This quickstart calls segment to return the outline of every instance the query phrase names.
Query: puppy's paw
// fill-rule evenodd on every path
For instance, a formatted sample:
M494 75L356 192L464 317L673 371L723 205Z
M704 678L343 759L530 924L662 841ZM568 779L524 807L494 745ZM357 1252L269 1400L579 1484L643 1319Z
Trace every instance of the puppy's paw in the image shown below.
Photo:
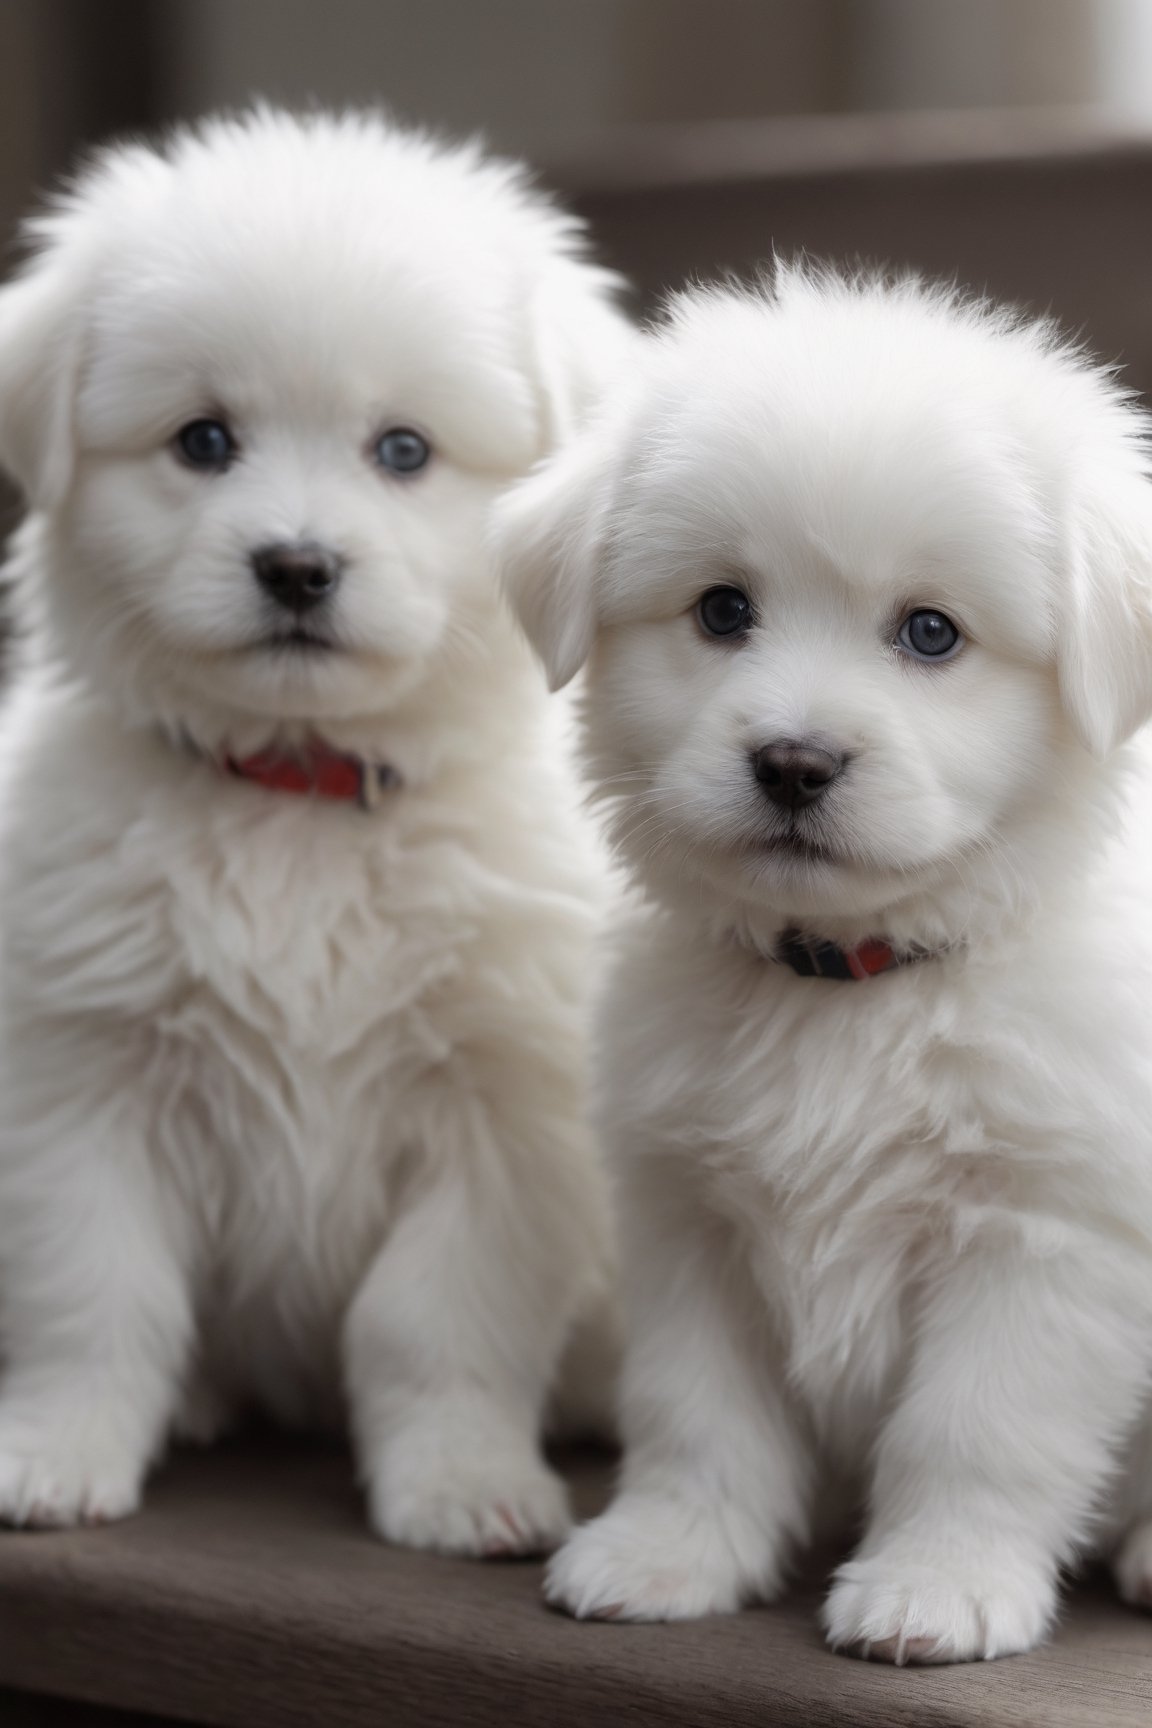
M455 1555L495 1558L548 1554L565 1538L571 1522L564 1484L537 1457L518 1454L514 1456L471 1456L449 1463L442 1457L430 1459L423 1470L410 1466L403 1471L383 1470L368 1484L369 1514L372 1528L387 1541L400 1545Z
M87 1436L85 1426L60 1423L38 1435L23 1422L10 1431L0 1421L0 1523L18 1527L47 1529L100 1524L127 1517L140 1508L143 1472L135 1458L126 1458L118 1448Z
M749 1542L747 1525L735 1542L731 1537L737 1521L671 1499L624 1497L603 1515L579 1529L549 1564L544 1590L549 1603L581 1619L649 1621L690 1619L733 1612L749 1601L773 1594L777 1580L774 1566Z
M1052 1581L1031 1565L990 1557L987 1564L916 1564L878 1554L871 1559L850 1561L840 1569L822 1615L829 1644L849 1654L895 1664L942 1664L993 1658L1030 1650L1044 1638L1054 1616L1057 1599Z
M1113 1570L1119 1593L1127 1603L1152 1611L1152 1519L1133 1527L1114 1557Z

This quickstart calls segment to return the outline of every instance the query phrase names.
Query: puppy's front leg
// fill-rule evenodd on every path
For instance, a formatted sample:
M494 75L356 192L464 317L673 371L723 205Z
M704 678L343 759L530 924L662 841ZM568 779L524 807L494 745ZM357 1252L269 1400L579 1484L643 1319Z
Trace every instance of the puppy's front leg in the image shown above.
M609 1511L577 1531L549 1567L548 1599L579 1617L667 1621L725 1612L777 1593L790 1550L806 1533L811 1455L786 1401L772 1329L726 1225L707 1212L677 1159L642 1152L628 1159L620 1177L621 1248L629 1313L622 1416L627 1450L621 1488Z
M17 1525L59 1526L116 1519L137 1509L145 1472L164 1443L193 1334L191 1308L183 1272L166 1234L152 1166L142 1140L129 1124L107 1121L108 1105L78 1129L62 1134L59 1113L43 1125L43 1143L19 1151L7 1140L0 1179L0 1357L0 1520Z
M1152 1410L1146 1401L1142 1419L1131 1438L1115 1506L1109 1519L1113 1541L1112 1567L1121 1596L1134 1606L1152 1611Z
M1085 1256L1035 1256L1017 1241L971 1254L942 1277L921 1308L909 1378L879 1444L868 1528L856 1556L840 1569L823 1615L831 1644L887 1662L947 1662L994 1657L1029 1649L1042 1639L1056 1611L1057 1571L1082 1541L1117 1448L1138 1410L1146 1369L1146 1317L1132 1314L1132 1277L1108 1287L1110 1248L1096 1242Z
M358 1453L373 1527L389 1541L443 1552L489 1556L549 1551L564 1536L570 1521L564 1486L543 1461L539 1440L544 1402L574 1315L605 1249L588 1147L575 1144L578 1112L537 1124L537 1145L525 1144L530 1125L510 1118L514 1098L532 1091L511 1079L504 1109L465 1099L446 1106L426 1155L431 1161L350 1308L345 1335L345 1369Z

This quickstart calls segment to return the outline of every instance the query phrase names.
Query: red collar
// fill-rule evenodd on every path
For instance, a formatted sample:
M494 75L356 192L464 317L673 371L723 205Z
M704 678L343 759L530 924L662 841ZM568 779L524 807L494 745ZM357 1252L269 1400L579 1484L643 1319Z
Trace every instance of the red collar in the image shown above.
M240 759L227 754L220 765L229 773L273 791L355 803L367 811L375 807L383 789L399 785L399 775L391 767L367 762L358 756L337 751L319 740L302 746L294 752L265 751Z
M800 976L842 980L863 980L928 957L928 950L916 949L900 953L880 938L868 940L853 948L846 949L832 943L809 938L794 929L783 932L775 951L776 958L789 966Z

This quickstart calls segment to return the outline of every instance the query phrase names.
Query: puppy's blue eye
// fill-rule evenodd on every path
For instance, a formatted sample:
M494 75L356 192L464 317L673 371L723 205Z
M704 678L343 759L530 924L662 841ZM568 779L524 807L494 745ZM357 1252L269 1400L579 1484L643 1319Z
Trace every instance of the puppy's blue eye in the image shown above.
M717 586L705 592L697 603L696 614L702 629L709 635L716 637L735 637L747 633L754 621L751 602L741 590L733 586Z
M954 623L943 613L930 609L922 609L911 612L900 626L897 637L897 644L917 659L940 661L951 657L963 644L963 638Z
M383 467L397 474L411 474L423 468L429 461L431 454L430 446L421 435L408 428L398 427L385 432L375 445L375 459Z
M222 421L203 418L188 423L176 434L176 445L183 460L194 468L217 471L226 468L236 451L237 446L228 428Z

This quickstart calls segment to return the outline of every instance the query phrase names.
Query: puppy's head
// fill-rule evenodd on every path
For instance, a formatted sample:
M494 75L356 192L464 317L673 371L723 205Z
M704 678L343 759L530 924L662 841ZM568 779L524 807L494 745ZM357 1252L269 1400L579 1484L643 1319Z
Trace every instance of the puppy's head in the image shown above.
M785 271L758 292L710 291L679 301L627 393L562 456L511 493L498 510L497 537L518 614L558 685L591 656L586 722L592 773L614 803L619 845L650 886L698 905L765 909L816 928L882 927L885 913L935 886L977 882L1028 825L1041 825L1092 777L1092 756L1106 756L1152 712L1152 500L1142 419L1108 378L1042 328L910 283L888 287Z
M124 680L280 719L375 712L413 685L461 620L460 589L479 580L481 527L494 492L552 447L578 419L627 340L607 275L581 260L577 227L529 189L516 169L397 130L370 116L296 119L264 111L174 136L163 150L125 147L103 154L31 232L35 256L23 276L0 293L0 459L27 491L41 550L29 565L58 648L108 685Z

